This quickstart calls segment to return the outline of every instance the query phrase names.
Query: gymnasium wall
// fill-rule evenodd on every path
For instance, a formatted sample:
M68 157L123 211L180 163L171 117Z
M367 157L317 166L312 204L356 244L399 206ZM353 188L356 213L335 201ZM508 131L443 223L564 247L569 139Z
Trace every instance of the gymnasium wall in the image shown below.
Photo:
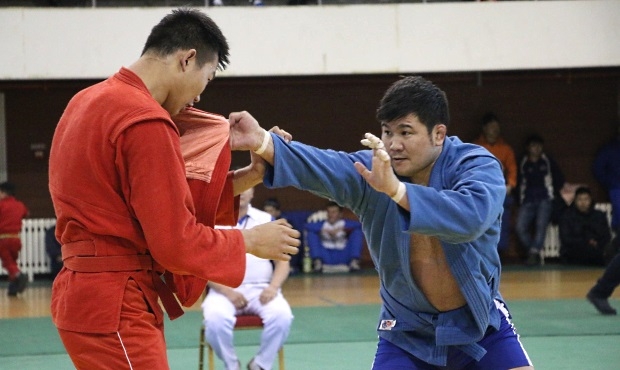
M278 124L293 133L295 138L314 145L352 151L360 148L359 141L365 131L379 132L373 113L384 90L402 74L421 74L437 83L449 96L452 119L449 132L469 142L477 136L480 116L491 109L502 119L504 136L520 153L524 138L535 131L547 139L546 149L560 162L568 181L592 184L599 201L606 201L606 195L591 178L590 164L598 147L611 138L619 110L620 28L614 23L620 14L620 2L596 0L477 3L408 4L306 7L223 7L205 9L222 27L230 40L232 65L207 88L198 107L225 115L234 110L249 110L266 127ZM8 178L19 187L19 195L30 207L32 217L54 217L47 187L47 157L54 128L69 98L81 89L104 78L135 60L152 25L170 10L158 8L86 9L2 8L0 12L0 76L0 91L4 96ZM258 205L266 196L278 196L286 209L317 209L325 202L293 188L273 192L259 187L254 201ZM249 161L246 154L235 154L235 165Z
M590 167L597 149L614 135L613 125L618 115L618 92L620 68L606 69L554 70L540 71L422 74L433 81L447 93L452 117L448 132L470 142L478 135L480 117L489 109L500 116L504 137L520 153L526 136L536 132L546 138L546 150L556 158L570 182L591 184L599 201L606 201L606 195L592 178ZM248 110L266 127L277 125L290 131L296 139L320 147L353 151L361 148L359 141L365 132L379 133L379 126L374 117L377 104L386 88L397 79L398 74L372 75L242 78L218 78L204 92L198 107L225 115L232 111ZM96 81L68 81L62 80L12 83L0 82L0 87L5 93L9 179L18 185L20 195L30 206L33 217L54 217L47 187L47 157L54 128L68 100L76 92ZM287 209L316 209L325 204L322 200L294 189L268 191L260 187L256 191L255 204L260 204L265 197L277 195ZM250 157L245 153L235 153L233 160L238 166L247 163Z
M434 72L517 70L619 66L620 62L620 28L616 25L620 12L620 2L615 0L577 0L573 1L521 1L315 6L214 7L205 9L220 26L230 42L232 63L223 76L271 76ZM0 8L0 79L78 79L105 78L120 66L132 63L138 56L150 30L171 9L167 8Z

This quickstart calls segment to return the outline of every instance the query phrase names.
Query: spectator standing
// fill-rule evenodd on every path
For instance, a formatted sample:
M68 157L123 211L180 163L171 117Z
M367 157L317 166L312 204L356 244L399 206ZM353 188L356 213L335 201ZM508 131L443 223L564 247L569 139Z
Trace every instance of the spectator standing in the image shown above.
M233 331L237 314L255 314L260 316L264 325L258 352L249 362L247 369L252 370L271 369L279 348L283 345L288 336L293 318L291 309L281 292L281 288L289 273L289 261L275 261L273 265L271 261L246 254L246 267L244 279L240 286L236 288L232 288L209 281L209 291L202 305L205 328L205 337L218 357L223 361L227 370L240 370L240 363L233 344ZM251 188L240 194L239 219L235 229L250 229L257 225L269 222L273 219L270 214L252 207L250 203L254 194L255 189Z
M531 266L540 264L540 255L545 242L546 230L550 222L553 209L553 200L557 196L564 183L564 177L554 160L544 152L544 139L537 135L532 135L526 141L526 153L520 161L519 170L518 188L520 204L516 225L516 231L520 241L527 251L527 257L526 264Z
M571 205L566 209L561 217L559 225L559 233L561 244L561 259L571 264L596 265L603 266L606 264L606 258L613 257L608 255L612 253L609 247L611 238L610 228L605 213L594 209L594 205L590 189L586 187L579 187L575 192L575 196Z
M501 137L500 123L498 117L493 113L489 112L482 117L482 131L479 137L474 143L483 147L493 154L501 163L506 185L506 196L504 200L503 207L502 221L500 239L498 245L498 252L509 248L511 221L512 207L514 203L514 199L512 192L517 183L517 166L514 151L510 145Z
M7 294L13 297L27 289L28 277L20 271L17 261L22 245L20 235L22 228L22 220L28 216L28 209L22 202L15 198L15 188L14 184L7 182L0 183L0 258L2 262L2 266L8 273L9 284Z
M313 222L307 223L305 227L306 236L310 254L313 262L313 272L322 272L336 266L341 265L347 266L349 272L356 272L360 270L360 259L363 242L363 233L361 229L361 222L343 218L343 207L334 202L330 201L325 207L327 214L327 219L323 221Z
M597 180L607 189L610 201L612 205L612 216L611 227L616 233L620 233L620 122L618 122L616 127L617 131L616 136L613 140L601 148L597 154L593 166L594 174Z

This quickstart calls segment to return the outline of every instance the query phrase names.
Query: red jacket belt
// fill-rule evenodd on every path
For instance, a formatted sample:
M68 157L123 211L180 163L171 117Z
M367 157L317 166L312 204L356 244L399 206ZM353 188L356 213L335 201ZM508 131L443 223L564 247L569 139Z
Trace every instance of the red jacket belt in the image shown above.
M166 270L154 260L150 254L138 254L103 256L96 256L95 242L91 240L71 242L63 245L61 249L64 266L71 271L86 273L135 271L144 270L151 271L155 288L162 301L162 303L171 320L175 319L184 313L180 305L176 299L171 289L165 283L160 276Z

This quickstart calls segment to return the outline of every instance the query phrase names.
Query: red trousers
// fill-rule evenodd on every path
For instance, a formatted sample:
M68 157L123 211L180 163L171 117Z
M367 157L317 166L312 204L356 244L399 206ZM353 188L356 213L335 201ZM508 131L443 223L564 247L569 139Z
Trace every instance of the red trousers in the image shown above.
M7 270L9 276L9 280L14 280L16 276L20 271L20 270L17 264L17 260L22 246L20 238L2 238L0 241L0 259L2 262L2 267Z
M135 281L130 279L127 284L124 294L119 327L117 332L105 334L96 334L76 332L58 329L62 341L73 363L78 370L92 370L96 369L123 370L127 369L138 370L169 370L163 326L156 323L155 316L150 309L142 292Z

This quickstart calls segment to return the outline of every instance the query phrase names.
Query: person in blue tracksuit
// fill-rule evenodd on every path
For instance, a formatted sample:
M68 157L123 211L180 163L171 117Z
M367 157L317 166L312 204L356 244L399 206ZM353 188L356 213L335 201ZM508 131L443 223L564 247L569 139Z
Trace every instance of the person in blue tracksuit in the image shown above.
M344 218L343 208L335 202L329 201L325 207L326 213L326 219L318 221L305 223L304 232L305 237L313 263L313 271L319 273L323 272L324 266L327 270L331 266L344 266L350 272L356 272L360 270L360 259L364 242L360 221Z
M376 113L381 126L381 139L368 133L362 143L371 149L351 153L317 148L294 141L288 143L262 129L248 112L235 112L230 115L231 125L252 123L256 130L245 134L255 138L256 153L266 162L264 178L255 179L270 188L292 186L332 200L352 210L359 218L380 279L381 311L377 327L379 339L372 370L421 369L468 369L473 370L534 369L520 341L499 290L501 265L497 250L506 187L500 163L484 148L447 135L449 120L448 105L445 93L429 81L417 76L409 76L396 81L386 92ZM260 161L254 154L253 162Z

